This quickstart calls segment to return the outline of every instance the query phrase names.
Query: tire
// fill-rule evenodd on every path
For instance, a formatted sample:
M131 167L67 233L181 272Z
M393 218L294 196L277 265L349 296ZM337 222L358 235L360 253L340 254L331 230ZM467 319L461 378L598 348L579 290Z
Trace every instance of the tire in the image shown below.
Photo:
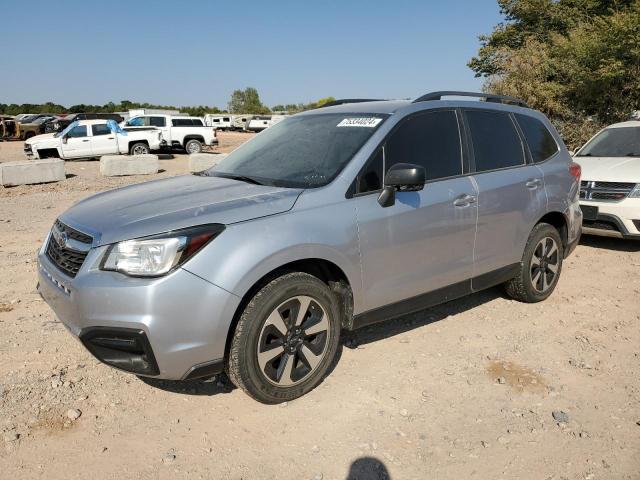
M202 144L200 141L193 139L186 141L185 148L185 150L190 154L194 154L201 153L202 151Z
M263 403L274 404L293 400L305 394L321 383L334 361L339 344L341 321L339 303L327 285L317 278L306 273L297 272L286 274L273 280L257 292L245 307L240 317L231 343L227 368L227 373L232 382L253 398ZM302 305L305 311L304 318L297 315Z
M130 154L133 155L141 155L150 153L150 150L148 145L144 143L139 142L134 144L130 147Z
M505 288L509 296L521 302L534 303L547 299L555 289L561 275L564 251L561 237L557 229L548 223L539 223L533 229L526 244L518 276L506 283Z

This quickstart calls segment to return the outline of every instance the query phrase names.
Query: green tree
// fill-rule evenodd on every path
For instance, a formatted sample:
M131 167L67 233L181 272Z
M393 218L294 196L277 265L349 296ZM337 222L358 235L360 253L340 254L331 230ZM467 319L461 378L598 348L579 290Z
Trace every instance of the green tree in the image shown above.
M477 56L468 64L478 75L485 78L485 91L515 96L548 115L558 128L570 148L578 146L603 125L625 119L640 102L640 0L497 0L507 21L496 26L491 35L481 37L481 46Z
M238 113L261 114L269 112L269 108L261 103L257 89L248 86L245 90L235 90L232 94L231 98L228 104L229 113Z

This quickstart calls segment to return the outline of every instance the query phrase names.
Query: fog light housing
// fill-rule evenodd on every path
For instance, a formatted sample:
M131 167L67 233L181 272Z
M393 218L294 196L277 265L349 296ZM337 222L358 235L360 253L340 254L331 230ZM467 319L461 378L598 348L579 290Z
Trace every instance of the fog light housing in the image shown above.
M115 368L136 374L147 375L159 375L159 369L150 344L144 330L136 329L109 327L90 327L81 331L80 339L84 346L100 361Z

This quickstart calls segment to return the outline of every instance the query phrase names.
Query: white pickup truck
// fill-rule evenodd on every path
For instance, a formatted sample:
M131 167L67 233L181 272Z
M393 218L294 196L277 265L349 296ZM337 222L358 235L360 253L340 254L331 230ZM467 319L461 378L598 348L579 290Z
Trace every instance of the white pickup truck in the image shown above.
M126 132L113 120L101 120L87 120L75 121L62 131L57 133L51 133L35 136L25 141L24 152L28 158L59 158L63 159L99 157L103 155L114 154L130 154L135 155L146 154L153 150L158 150L165 144L161 131L157 129L134 132Z
M203 146L213 146L218 144L218 140L216 137L216 129L205 125L202 119L197 117L180 116L157 114L149 114L132 117L123 124L123 128L128 131L144 130L148 128L158 128L162 132L163 138L169 147L183 148L189 153L199 153L203 150Z

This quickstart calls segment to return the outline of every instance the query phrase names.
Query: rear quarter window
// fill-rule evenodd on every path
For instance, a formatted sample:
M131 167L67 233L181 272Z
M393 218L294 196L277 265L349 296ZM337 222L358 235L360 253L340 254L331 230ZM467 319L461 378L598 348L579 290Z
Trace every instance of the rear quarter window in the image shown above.
M558 150L558 146L555 140L544 124L539 120L530 116L520 114L516 114L515 116L527 142L532 159L536 163L543 162L555 154Z

